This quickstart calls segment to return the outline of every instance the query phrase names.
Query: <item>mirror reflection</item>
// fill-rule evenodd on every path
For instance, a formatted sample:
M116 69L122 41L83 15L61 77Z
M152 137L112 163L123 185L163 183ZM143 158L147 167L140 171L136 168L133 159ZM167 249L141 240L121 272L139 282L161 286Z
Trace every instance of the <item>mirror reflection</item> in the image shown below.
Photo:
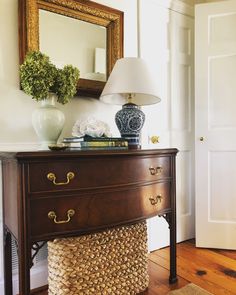
M80 77L86 79L100 81L106 81L107 72L106 63L106 47L107 31L105 27L65 16L41 9L39 9L39 47L42 52L48 55L53 63L58 67L62 67L66 64L71 64L79 68L80 72Z
M110 74L117 59L123 57L123 21L124 13L116 9L92 1L84 0L18 0L19 22L19 33L20 43L19 50L20 64L22 64L28 51L35 51L39 50L49 56L53 63L60 67L66 64L71 64L79 68L81 75L77 85L77 96L99 97Z

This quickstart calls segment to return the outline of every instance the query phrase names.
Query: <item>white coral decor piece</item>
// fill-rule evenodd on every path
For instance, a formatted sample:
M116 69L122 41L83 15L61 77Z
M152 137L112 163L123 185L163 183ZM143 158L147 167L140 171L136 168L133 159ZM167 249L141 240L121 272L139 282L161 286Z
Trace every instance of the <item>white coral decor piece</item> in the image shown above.
M94 137L100 137L102 136L111 137L111 133L108 124L93 117L88 117L88 118L80 120L77 120L72 129L72 136L79 137L81 137L87 135Z

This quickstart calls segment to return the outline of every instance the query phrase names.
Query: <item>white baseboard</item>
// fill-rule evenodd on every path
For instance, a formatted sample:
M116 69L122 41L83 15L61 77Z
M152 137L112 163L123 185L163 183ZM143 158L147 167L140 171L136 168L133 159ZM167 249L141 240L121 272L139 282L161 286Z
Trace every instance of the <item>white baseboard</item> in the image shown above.
M47 285L48 270L47 265L47 260L43 260L45 261L40 261L36 266L31 269L31 289L34 289L42 286ZM14 274L13 277L13 295L15 295L19 294L18 274ZM0 282L0 294L4 294L4 282L2 279Z

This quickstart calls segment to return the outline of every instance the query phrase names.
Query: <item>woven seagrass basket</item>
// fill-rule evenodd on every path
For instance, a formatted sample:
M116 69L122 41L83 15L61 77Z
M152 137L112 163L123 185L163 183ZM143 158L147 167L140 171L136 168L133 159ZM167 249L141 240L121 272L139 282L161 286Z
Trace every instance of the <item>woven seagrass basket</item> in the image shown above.
M48 242L48 266L49 274L48 283L49 287L48 294L51 295L109 295L118 295L122 294L126 295L137 294L143 291L147 288L149 280L147 270L147 233L146 222L140 222L138 224L116 228L98 233L74 238L58 239Z

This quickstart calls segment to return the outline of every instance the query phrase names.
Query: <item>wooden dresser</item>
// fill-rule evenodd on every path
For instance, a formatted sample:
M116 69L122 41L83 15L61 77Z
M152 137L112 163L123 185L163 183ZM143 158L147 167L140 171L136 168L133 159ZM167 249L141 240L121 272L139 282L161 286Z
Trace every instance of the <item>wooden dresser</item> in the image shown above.
M40 241L44 243L54 238L76 236L105 229L119 225L130 224L156 215L163 216L169 224L170 232L170 283L176 282L176 234L175 165L176 149L161 149L157 150L118 150L66 151L4 152L0 153L3 170L3 182L4 228L5 234L4 259L6 295L12 295L11 241L14 237L18 248L19 260L19 277L20 287L19 291L21 295L30 295L30 270L33 259L31 252L32 247L37 254L42 245Z

